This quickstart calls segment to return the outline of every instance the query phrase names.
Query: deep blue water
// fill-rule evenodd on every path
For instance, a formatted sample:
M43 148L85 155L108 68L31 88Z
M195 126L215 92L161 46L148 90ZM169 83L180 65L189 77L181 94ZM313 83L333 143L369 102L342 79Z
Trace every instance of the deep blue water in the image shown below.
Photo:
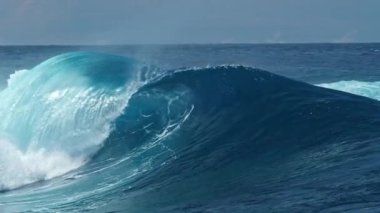
M0 212L265 212L380 212L380 101L380 44L314 44L242 45L104 46L0 47Z

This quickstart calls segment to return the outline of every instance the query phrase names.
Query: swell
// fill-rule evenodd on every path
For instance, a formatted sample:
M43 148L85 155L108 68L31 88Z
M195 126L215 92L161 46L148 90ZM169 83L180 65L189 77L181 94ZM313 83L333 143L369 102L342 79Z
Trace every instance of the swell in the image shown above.
M270 144L269 147L281 149L285 146L290 150L292 145L296 147L306 147L326 141L333 135L340 137L355 138L360 139L366 132L354 133L350 130L358 124L354 120L365 120L370 122L360 124L361 128L373 132L373 123L378 121L375 115L378 111L379 102L369 99L333 90L329 90L292 80L264 71L241 66L223 66L211 68L183 70L169 74L142 87L131 97L130 103L122 115L115 122L115 129L107 141L118 141L109 148L120 143L127 149L126 154L146 141L150 141L149 135L159 135L166 127L176 123L191 112L185 123L181 123L180 134L190 145L204 141L217 141L221 144L219 135L238 135L237 141L258 141L254 143L255 148L268 145L261 137L266 132L277 132L281 137L301 134L311 138L305 138L305 143L287 141L295 144ZM121 139L122 136L129 142L123 143L114 139ZM306 127L302 127L302 123L311 123ZM273 139L277 135L271 134L267 135ZM138 134L142 129L143 133Z
M199 205L195 210L210 205L214 208L224 202L231 204L244 202L247 197L258 196L258 190L268 190L268 186L275 188L285 182L317 173L322 173L331 168L342 166L348 162L355 149L361 150L378 139L380 104L374 100L333 90L326 89L295 81L260 70L239 66L223 66L210 68L183 70L169 74L144 86L133 95L123 115L115 121L115 130L106 141L106 145L92 161L97 162L114 157L128 159L128 163L123 163L116 171L122 168L131 171L139 171L131 178L126 180L120 196L126 196L127 204L114 203L117 209L124 209L129 205L143 203L139 208L149 211L149 206L160 206L162 211L170 210L175 212L195 203ZM347 182L352 184L353 179L347 178ZM329 174L325 173L322 177L327 179ZM339 180L331 178L332 183ZM173 127L170 132L167 127ZM353 169L349 165L347 170Z
M205 208L216 212L220 209L234 211L270 211L271 201L285 209L295 207L286 205L292 199L297 199L297 193L301 190L321 196L308 200L299 199L294 205L305 205L313 200L317 206L329 202L346 202L339 197L328 199L326 194L339 194L346 186L355 183L356 179L373 172L377 165L366 164L369 168L358 171L353 158L371 162L378 157L372 153L379 148L374 145L378 138L380 103L372 99L306 84L257 69L240 66L223 66L163 72L157 77L156 69L122 57L99 54L76 53L53 58L29 72L15 76L0 96L5 101L1 110L7 121L2 121L2 131L7 133L7 144L13 134L18 154L23 155L42 153L39 157L16 157L36 161L47 160L45 154L56 150L69 156L64 159L79 159L82 163L59 174L57 178L23 189L18 194L2 197L1 206L19 205L21 209L49 209L55 211L76 211L100 209L99 211L201 211ZM23 119L19 113L37 115L32 119ZM353 171L357 172L342 181L341 176ZM42 132L32 144L34 132ZM51 179L45 174L33 180ZM2 163L14 161L0 158L0 171ZM32 84L25 88L24 83L31 80ZM76 134L70 134L78 128L83 130ZM290 195L285 198L277 193L284 193ZM29 168L29 164L21 162L20 164ZM24 94L17 99L15 93ZM326 191L320 190L317 186L325 187ZM60 158L54 165L63 163ZM353 188L348 193L358 193ZM44 172L52 169L44 166ZM343 187L331 187L335 183ZM7 170L9 178L14 175ZM30 125L38 127L32 131Z

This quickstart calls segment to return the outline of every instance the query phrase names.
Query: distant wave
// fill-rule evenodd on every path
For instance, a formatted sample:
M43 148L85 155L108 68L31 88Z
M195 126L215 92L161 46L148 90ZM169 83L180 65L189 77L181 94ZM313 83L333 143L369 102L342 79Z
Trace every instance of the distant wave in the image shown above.
M336 90L338 90L366 97L378 100L380 100L380 82L365 82L352 80L350 81L343 81L328 83L319 84L318 86L319 86Z

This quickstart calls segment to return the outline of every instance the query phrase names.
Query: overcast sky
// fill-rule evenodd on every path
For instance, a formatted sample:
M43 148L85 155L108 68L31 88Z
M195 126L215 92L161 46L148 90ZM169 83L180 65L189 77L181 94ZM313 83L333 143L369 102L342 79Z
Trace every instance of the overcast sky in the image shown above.
M0 45L19 44L129 44L174 43L243 43L322 42L380 42L380 0L0 0Z

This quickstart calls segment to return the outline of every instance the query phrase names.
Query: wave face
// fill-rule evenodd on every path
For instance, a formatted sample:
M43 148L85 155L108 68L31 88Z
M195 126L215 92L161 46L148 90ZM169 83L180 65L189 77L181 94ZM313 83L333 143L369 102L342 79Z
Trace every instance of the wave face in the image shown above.
M301 211L322 210L328 206L330 211L358 210L369 202L374 206L378 205L379 195L374 188L380 186L376 176L379 166L378 144L380 121L380 104L375 100L334 90L323 88L292 80L261 70L240 66L225 66L187 69L163 72L157 75L157 69L123 57L91 53L69 53L49 59L31 70L20 71L11 76L6 89L1 91L0 122L1 141L0 162L0 189L6 192L0 194L0 211L15 212L31 210L39 211L152 212L194 212L199 211L222 212L272 211L280 209L285 212L295 208ZM319 85L351 92L339 83L332 85ZM377 94L366 92L372 98L377 98ZM358 83L347 82L343 85L354 85ZM363 200L364 195L372 200Z

